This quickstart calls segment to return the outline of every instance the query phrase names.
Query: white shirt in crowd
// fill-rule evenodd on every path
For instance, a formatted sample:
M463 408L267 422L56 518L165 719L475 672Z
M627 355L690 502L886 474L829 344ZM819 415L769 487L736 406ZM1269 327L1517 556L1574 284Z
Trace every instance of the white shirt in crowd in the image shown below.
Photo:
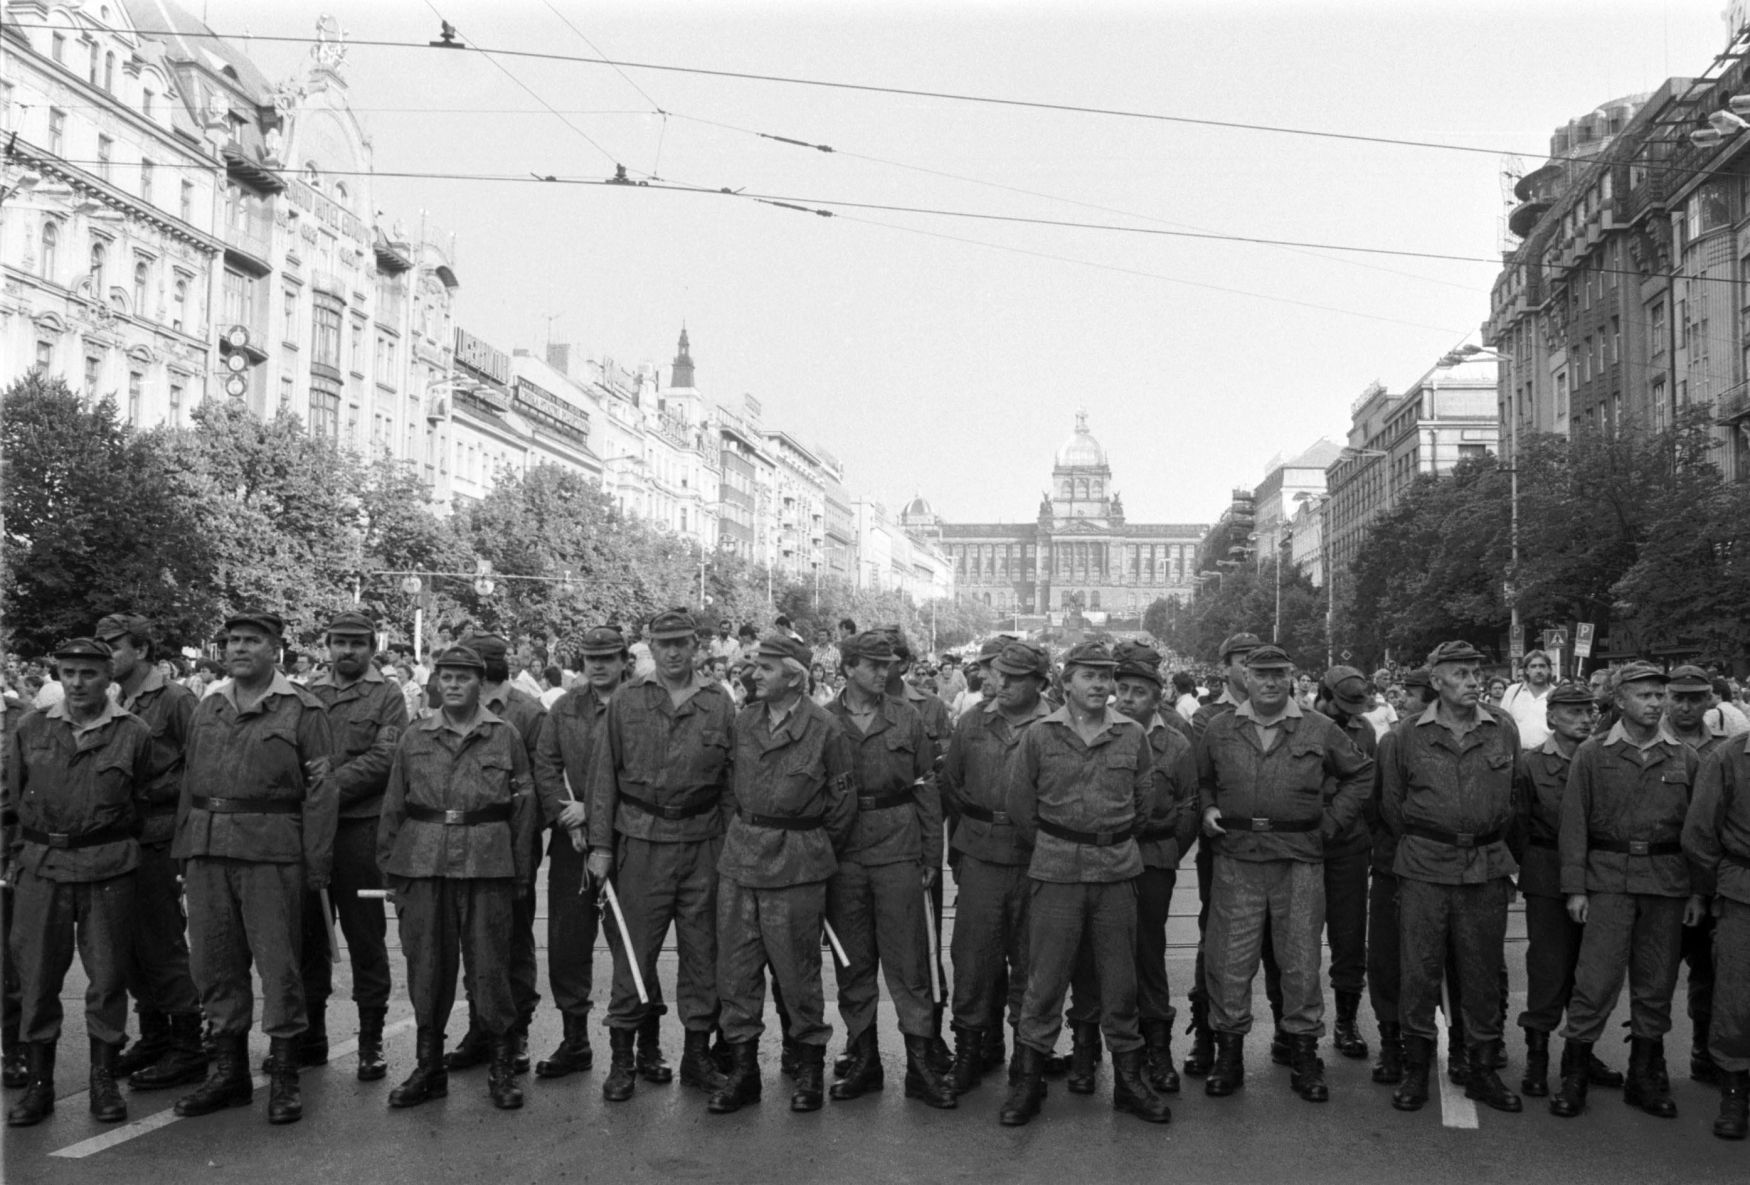
M1528 750L1540 748L1550 735L1547 719L1547 699L1555 684L1551 681L1540 692L1527 683L1513 683L1504 694L1500 706L1512 715L1518 728L1522 748Z

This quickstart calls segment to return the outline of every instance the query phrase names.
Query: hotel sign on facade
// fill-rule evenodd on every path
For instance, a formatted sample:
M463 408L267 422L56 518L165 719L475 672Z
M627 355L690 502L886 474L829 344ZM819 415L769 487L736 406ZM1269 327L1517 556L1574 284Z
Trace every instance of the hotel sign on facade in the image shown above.
M514 401L518 410L548 427L581 441L587 441L589 426L588 415L521 375L515 379Z
M508 411L511 406L511 397L507 388L511 380L509 355L458 327L455 331L454 365L463 373L484 381L484 385L471 391L464 389L457 394L474 396L487 406L497 411Z

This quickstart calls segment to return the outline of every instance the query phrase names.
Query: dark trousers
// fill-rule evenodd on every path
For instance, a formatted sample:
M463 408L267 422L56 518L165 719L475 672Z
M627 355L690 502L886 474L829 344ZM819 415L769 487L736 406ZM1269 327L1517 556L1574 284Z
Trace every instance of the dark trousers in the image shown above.
M187 860L185 879L188 903L191 969L205 1013L217 1036L242 1036L250 1030L254 1006L250 968L252 959L262 985L262 1031L269 1037L290 1038L300 1036L308 1027L300 966L304 880L302 863L273 863L201 856Z
M582 890L587 855L574 850L567 835L561 832L549 853L547 934L550 989L555 1006L566 1015L586 1016L592 1005L594 950L599 930L599 909L595 892Z
M1166 967L1167 929L1172 895L1176 880L1176 870L1168 868L1145 868L1137 879L1137 942L1136 949L1138 1012L1140 1022L1161 1021L1171 1024L1176 1018Z
M1631 991L1630 1036L1645 1038L1660 1038L1671 1028L1671 1007L1678 971L1684 898L1595 892L1588 895L1588 909L1564 1035L1565 1039L1595 1043L1600 1039L1619 998L1626 973Z
M1712 1059L1723 1071L1738 1072L1750 1070L1750 904L1716 896L1714 903L1716 914L1715 941L1715 969L1718 976L1709 1039L1709 1052Z
M1027 905L1030 883L1025 865L994 864L962 853L957 868L956 922L951 945L953 968L953 1022L956 1027L986 1030L1003 1022L1005 1002L1009 1025L1018 1024L1025 987L1027 960ZM1004 998L998 998L998 982L1006 979Z
M771 967L775 995L781 989L789 1023L789 1037L802 1044L826 1046L832 1033L826 1021L821 972L821 945L826 896L825 882L773 888L751 888L722 876L717 892L717 984L721 1005L720 1023L725 1040L732 1042L757 1041L764 1029L765 967Z
M839 1006L847 1042L853 1042L874 1023L879 999L878 973L883 974L903 1035L930 1036L934 1030L925 912L931 906L921 881L919 864L909 861L869 866L844 859L826 885L826 913L845 950L850 965L838 977Z
M1527 979L1526 1008L1517 1018L1520 1028L1545 1033L1556 1032L1567 1009L1573 992L1581 942L1586 927L1572 921L1567 912L1565 898L1527 895L1524 900L1527 941L1525 960Z
M92 882L49 881L22 867L16 874L14 913L10 935L9 963L16 967L21 989L21 1040L52 1043L60 1037L63 1014L60 992L76 950L87 978L85 997L88 1034L103 1043L119 1046L126 1038L126 978L135 906L134 873Z
M1324 880L1321 865L1293 860L1245 861L1216 855L1210 923L1206 938L1206 981L1212 1030L1243 1035L1252 1029L1252 986L1266 941L1274 946L1282 969L1283 1031L1296 1035L1322 1036L1324 1003L1319 983L1320 937L1324 922Z
M15 886L0 890L0 949L5 952L4 966L0 966L0 1032L8 1051L19 1038L18 1034L21 1021L21 985L16 962L11 953L12 920L16 895Z
M358 897L359 890L381 890L385 885L377 864L376 842L378 818L339 819L334 843L332 871L328 891L330 915L344 937L352 972L352 998L360 1008L386 1008L391 992L391 972L386 943L387 917L379 899ZM328 920L323 917L321 894L306 893L303 909L303 948L300 962L307 1009L322 1009L332 992L332 962L328 946Z
M1450 1005L1462 1017L1468 1046L1501 1039L1503 1011L1500 983L1503 972L1507 908L1512 891L1511 880L1503 877L1480 883L1449 886L1399 877L1399 928L1401 959L1399 1016L1405 1035L1435 1039L1435 1011L1439 1004L1442 973L1450 957L1460 991Z
M1140 1048L1136 979L1137 890L1133 880L1104 883L1059 883L1033 881L1028 908L1030 964L1018 1040L1039 1052L1050 1054L1062 1029L1061 1013L1084 941L1090 944L1099 995L1099 1020L1108 1047L1118 1054Z
M1400 961L1398 902L1399 882L1395 875L1375 869L1372 873L1369 895L1367 946L1367 980L1370 1002L1376 1021L1381 1024L1398 1024L1400 1020Z
M1683 928L1680 941L1681 958L1687 969L1687 1015L1692 1021L1712 1016L1715 979L1714 952L1716 920L1712 915L1704 917L1700 925Z
M473 1018L488 1035L502 1038L518 1021L509 972L516 887L513 878L465 878L423 877L407 879L398 893L398 930L407 966L408 991L418 1027L442 1034L456 999L458 970L464 967Z
M1188 998L1194 1001L1207 1000L1205 948L1210 909L1210 897L1213 878L1213 849L1207 837L1200 835L1194 861L1197 878L1199 897L1198 928L1199 939L1195 958L1192 984L1188 992Z
M1325 909L1325 936L1330 952L1329 980L1333 991L1360 994L1366 985L1368 914L1369 910L1368 879L1372 853L1365 851L1326 859L1324 863ZM1262 954L1266 993L1273 1015L1280 1016L1283 1008L1281 976L1267 922Z
M139 1007L173 1015L198 1014L201 1004L191 975L177 864L171 857L169 842L141 846L141 861L135 875L135 901L130 960L127 972L128 989L139 1002Z
M650 1002L647 1006L639 1002L626 951L615 926L610 919L608 940L614 959L614 976L607 1023L612 1028L636 1028L646 1014L666 1012L657 983L657 959L671 923L675 929L678 961L676 992L677 1008L685 1029L707 1032L717 1020L719 1007L716 983L717 944L716 923L717 864L722 838L684 843L658 843L620 836L613 880Z

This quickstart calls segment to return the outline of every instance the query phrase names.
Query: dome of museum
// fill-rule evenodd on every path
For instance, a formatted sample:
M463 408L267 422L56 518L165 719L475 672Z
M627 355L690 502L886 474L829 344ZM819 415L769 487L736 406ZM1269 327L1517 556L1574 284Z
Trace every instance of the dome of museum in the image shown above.
M1088 430L1086 412L1078 412L1075 432L1055 451L1055 468L1105 468L1108 464L1105 450Z

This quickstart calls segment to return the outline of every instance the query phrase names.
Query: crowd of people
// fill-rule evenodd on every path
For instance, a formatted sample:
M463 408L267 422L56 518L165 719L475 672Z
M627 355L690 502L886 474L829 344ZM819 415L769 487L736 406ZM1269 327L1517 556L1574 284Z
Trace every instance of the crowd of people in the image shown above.
M1580 682L1558 679L1555 656L1534 650L1496 693L1485 656L1463 641L1440 645L1418 669L1297 674L1289 654L1247 633L1226 640L1215 672L1174 671L1145 643L1080 641L1061 649L1002 634L964 655L916 656L898 627L758 631L671 610L627 631L607 623L549 649L466 628L441 631L430 654L378 649L378 624L355 610L331 618L318 653L291 649L273 612L240 612L225 623L221 662L159 655L151 621L120 612L57 647L46 669L6 667L4 1085L21 1091L7 1122L28 1127L52 1114L63 980L76 954L85 969L92 1114L125 1119L124 1081L139 1091L191 1086L174 1110L193 1117L253 1101L247 1048L259 975L271 1123L300 1119L299 1069L327 1063L333 960L350 959L361 1081L388 1075L382 1032L393 985L383 898L393 900L416 1029L414 1066L386 1102L405 1109L447 1094L450 1074L481 1066L495 1106L522 1106L521 1074L557 1080L593 1069L594 946L604 935L612 955L603 1097L617 1103L676 1075L662 1052L663 1017L675 1012L684 1039L677 1074L717 1114L758 1102L768 984L793 1111L853 1100L885 1085L875 1014L883 981L904 1037L904 1095L943 1110L1007 1065L1001 1123L1023 1126L1042 1109L1048 1076L1091 1094L1108 1052L1114 1108L1164 1124L1183 1072L1219 1099L1242 1088L1259 969L1272 1015L1270 1053L1301 1100L1328 1101L1322 1048L1366 1060L1399 1111L1425 1106L1444 1014L1449 1076L1486 1107L1517 1113L1528 1095L1571 1119L1603 1088L1656 1117L1676 1115L1663 1048L1679 975L1687 973L1691 1076L1720 1088L1719 1137L1745 1139L1750 1098L1750 795L1750 727L1720 671L1632 662ZM1188 1002L1190 1046L1177 1065L1165 933L1179 867L1195 851L1199 942ZM1525 898L1527 991L1519 1092L1506 1085L1506 913L1515 894ZM541 999L533 899L547 866L547 984L563 1036L549 1057L531 1060L527 1034ZM1597 1049L1627 979L1632 1050L1624 1073ZM833 957L843 1054L828 1071L822 936ZM464 966L467 1028L453 1048L444 1039ZM656 960L671 932L679 959L666 989ZM1365 997L1377 1026L1377 1057L1359 1023ZM950 876L955 920L946 950L940 941Z

